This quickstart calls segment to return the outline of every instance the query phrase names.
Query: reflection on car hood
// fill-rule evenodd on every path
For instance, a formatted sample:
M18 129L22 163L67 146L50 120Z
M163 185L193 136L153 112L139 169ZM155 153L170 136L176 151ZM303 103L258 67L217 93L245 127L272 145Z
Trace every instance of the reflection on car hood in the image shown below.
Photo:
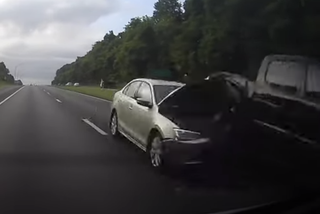
M211 137L215 122L216 122L220 119L219 117L219 113L215 114L200 114L202 113L196 114L182 114L171 112L166 112L166 113L162 115L166 117L178 126L179 128L188 130L198 132L204 137Z

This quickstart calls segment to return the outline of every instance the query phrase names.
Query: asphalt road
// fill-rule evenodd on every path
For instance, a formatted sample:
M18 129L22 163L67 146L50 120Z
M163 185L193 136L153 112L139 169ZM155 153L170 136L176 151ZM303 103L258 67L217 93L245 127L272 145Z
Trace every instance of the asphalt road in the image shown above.
M109 102L52 87L32 86L20 87L8 87L0 90L0 209L2 213L126 213L135 213L139 214L150 213L209 213L272 201L291 194L291 188L285 185L256 177L251 177L238 168L239 174L234 171L231 175L226 169L216 168L211 169L211 176L205 176L203 170L195 169L179 170L166 174L161 174L155 171L149 166L145 154L125 139L115 141L108 133L108 125L111 103ZM108 135L104 135L85 123L82 119L88 119ZM15 91L15 95L6 100Z

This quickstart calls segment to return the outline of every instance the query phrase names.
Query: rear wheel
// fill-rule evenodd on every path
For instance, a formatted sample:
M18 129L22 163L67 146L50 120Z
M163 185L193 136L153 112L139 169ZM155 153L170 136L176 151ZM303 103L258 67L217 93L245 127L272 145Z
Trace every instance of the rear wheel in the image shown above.
M118 125L118 118L116 112L113 112L110 119L110 125L109 123L110 129L110 133L111 131L112 136L116 137L119 136Z
M162 139L159 134L155 134L153 138L152 138L150 142L149 151L148 151L151 164L153 167L158 169L163 168L164 164L163 155L163 148Z

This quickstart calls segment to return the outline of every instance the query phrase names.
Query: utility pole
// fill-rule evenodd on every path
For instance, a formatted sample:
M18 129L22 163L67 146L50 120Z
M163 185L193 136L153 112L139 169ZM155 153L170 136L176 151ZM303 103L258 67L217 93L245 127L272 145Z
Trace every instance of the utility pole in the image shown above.
M19 64L15 66L14 75L15 80L17 80L17 71L18 67L24 64L24 62L20 63Z

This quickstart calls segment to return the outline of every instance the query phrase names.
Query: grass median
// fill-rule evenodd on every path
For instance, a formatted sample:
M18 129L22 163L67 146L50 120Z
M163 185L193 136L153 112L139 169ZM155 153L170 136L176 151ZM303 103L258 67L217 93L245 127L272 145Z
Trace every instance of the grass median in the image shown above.
M88 95L100 98L107 100L112 100L114 95L118 90L116 89L101 89L100 87L84 86L77 87L73 86L65 86L61 87L61 88L72 91Z

